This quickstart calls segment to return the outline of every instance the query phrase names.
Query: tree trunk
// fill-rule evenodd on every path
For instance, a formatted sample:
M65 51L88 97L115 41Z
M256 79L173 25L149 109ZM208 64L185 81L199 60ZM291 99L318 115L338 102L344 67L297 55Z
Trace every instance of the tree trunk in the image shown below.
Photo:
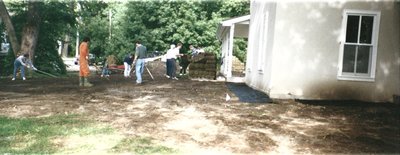
M21 47L21 53L29 53L32 62L34 62L35 49L37 44L39 32L40 17L39 14L39 4L40 2L33 1L29 1L28 4L28 9L27 20L26 24L23 29Z
M69 46L70 42L70 37L67 33L67 35L65 35L65 38L63 42L62 40L62 45L61 56L63 57L67 57L68 55Z
M5 5L3 0L0 0L0 15L2 20L5 24L6 29L12 48L13 52L15 56L18 56L20 52L20 43L17 38L14 27L12 23L11 19Z

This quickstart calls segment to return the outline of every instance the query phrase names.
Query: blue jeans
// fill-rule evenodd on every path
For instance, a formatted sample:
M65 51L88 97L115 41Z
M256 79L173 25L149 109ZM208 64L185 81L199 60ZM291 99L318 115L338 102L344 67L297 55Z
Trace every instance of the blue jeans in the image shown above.
M145 59L137 59L136 64L136 71L135 69L136 73L136 77L137 77L136 83L140 84L141 82L142 84L142 75L145 65Z
M102 73L103 77L105 75L109 75L110 74L108 68L107 67L103 67Z
M14 65L13 78L16 78L17 69L20 68L21 72L21 75L23 79L25 77L24 68L25 66L22 65L20 61L14 61Z

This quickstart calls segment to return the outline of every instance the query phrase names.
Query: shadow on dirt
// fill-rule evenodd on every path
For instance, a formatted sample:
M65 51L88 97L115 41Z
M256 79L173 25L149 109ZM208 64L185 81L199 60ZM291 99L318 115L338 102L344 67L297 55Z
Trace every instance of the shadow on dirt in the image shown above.
M264 93L254 89L248 86L244 83L226 83L226 85L230 91L234 93L239 99L241 102L254 103L272 103L272 101L269 97L269 96Z
M381 107L396 108L400 108L400 105L391 103L377 103L360 101L352 100L311 100L295 100L295 101L303 104L319 106L331 106L350 107Z

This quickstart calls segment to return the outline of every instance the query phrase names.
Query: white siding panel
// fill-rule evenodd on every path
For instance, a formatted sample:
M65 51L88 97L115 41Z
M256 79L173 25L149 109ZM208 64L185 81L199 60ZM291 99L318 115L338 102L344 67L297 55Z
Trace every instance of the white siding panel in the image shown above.
M274 19L276 3L272 2L257 1L253 1L251 7L251 14L249 35L247 60L246 73L246 83L252 87L262 91L269 92L269 85L271 78L271 68L272 52L274 32Z
M357 1L349 2L342 1L338 2L290 2L286 3L274 2L268 2L253 0L251 4L251 14L246 71L246 83L250 86L268 93L273 98L325 99L354 99L368 101L392 101L392 95L400 95L400 5L392 1L368 2ZM342 15L344 9L377 11L381 12L379 34L379 40L377 52L376 73L375 82L343 81L337 79L340 46L342 34ZM262 21L267 18L267 22ZM261 73L258 69L262 69Z
M271 97L282 98L321 99L353 99L369 101L391 101L393 94L398 94L400 85L399 66L396 62L399 58L399 40L398 35L392 34L399 34L399 17L394 8L396 5L392 2L375 2L371 3L359 2L347 2L340 5L332 5L326 2L318 3L279 3L277 7L276 25L273 63L271 88L270 93ZM376 76L376 82L342 81L337 79L338 61L339 61L340 41L342 26L342 14L345 9L380 11L382 12L379 36L378 53ZM389 43L393 40L397 41L396 45Z

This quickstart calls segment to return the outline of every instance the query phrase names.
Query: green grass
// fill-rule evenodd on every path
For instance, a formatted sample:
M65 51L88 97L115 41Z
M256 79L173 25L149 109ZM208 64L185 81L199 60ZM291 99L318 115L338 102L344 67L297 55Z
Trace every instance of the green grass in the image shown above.
M79 115L57 115L55 116L37 118L13 118L0 116L0 154L53 154L57 153L64 154L91 154L91 151L99 150L105 152L103 154L127 153L140 154L170 154L178 152L171 148L158 145L152 142L151 138L133 137L126 137L118 133L115 129L101 123L96 122L92 120L88 120L85 116ZM103 151L104 147L105 146L109 146Z
M86 120L80 118L76 115L58 115L60 116L55 116L39 118L11 118L0 116L0 153L25 154L44 154L53 153L57 152L59 148L54 144L52 143L52 139L56 137L65 137L73 134L77 135L106 134L114 132L112 128L96 124L92 121Z

